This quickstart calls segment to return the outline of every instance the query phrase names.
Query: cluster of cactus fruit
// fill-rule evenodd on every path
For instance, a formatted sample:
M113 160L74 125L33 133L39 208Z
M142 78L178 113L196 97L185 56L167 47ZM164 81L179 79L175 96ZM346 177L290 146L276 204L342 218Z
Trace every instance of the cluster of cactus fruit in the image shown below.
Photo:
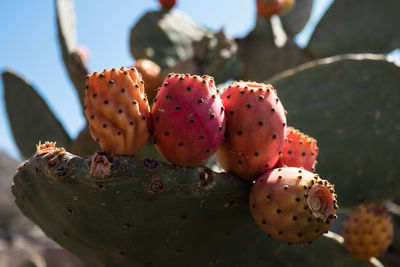
M353 46L332 45L338 36L312 39L304 51L293 43L293 36L307 23L313 0L257 0L257 22L254 30L242 39L231 39L222 32L215 34L195 24L175 11L176 0L159 0L162 10L145 14L131 30L131 51L136 60L132 66L89 74L82 53L68 47L69 13L71 0L56 0L58 25L62 52L70 76L78 90L88 123L88 127L72 142L63 131L54 130L51 135L37 134L34 138L51 139L77 154L88 155L100 149L91 143L91 138L104 150L89 157L77 157L49 142L38 145L35 155L20 166L14 180L13 190L18 207L51 237L92 266L158 266L167 262L177 266L193 265L192 253L203 255L196 258L198 266L217 264L224 266L264 266L273 254L277 259L272 265L282 265L287 255L308 265L324 262L328 266L370 266L369 258L381 256L393 241L395 231L391 214L383 205L371 202L393 198L400 195L399 170L390 163L395 161L400 117L392 112L398 101L399 67L392 64L385 55L358 54L317 59L345 52L353 52ZM317 27L318 34L333 21L346 21L337 18L341 11L348 9L347 1L336 0L326 16L329 23ZM398 37L390 37L395 41L372 48L362 41L355 52L389 53ZM279 32L274 21L278 14L289 39L281 48L271 35ZM343 224L343 241L328 230L339 218L346 218ZM59 218L49 222L40 210L44 204ZM8 72L2 76L6 89L16 78ZM360 203L349 215L338 210L339 204L348 208ZM377 175L386 179L377 190L366 190L375 187ZM356 0L365 5L364 12L375 3L371 0ZM317 244L301 248L284 244L311 243ZM353 124L368 121L368 131ZM99 242L107 249L89 246L87 242ZM330 260L314 258L329 251ZM17 79L17 87L25 88L25 82ZM156 258L143 251L155 250ZM230 79L234 81L224 85L217 85ZM122 230L103 232L122 226ZM384 91L375 89L385 83ZM376 96L365 100L366 93ZM210 218L216 219L214 224L209 224ZM220 167L226 172L215 172ZM277 73L301 65L286 72ZM103 208L112 207L105 213ZM373 15L380 14L376 8Z
M337 202L333 187L329 182L306 170L314 168L316 161L316 140L290 127L286 127L286 112L272 85L263 83L236 81L231 83L224 91L220 98L219 91L215 86L214 77L171 73L167 75L155 98L151 113L145 90L145 83L140 73L133 67L129 69L123 67L119 70L105 70L101 73L96 72L86 78L85 113L89 123L91 135L106 153L121 155L134 155L147 143L153 134L155 148L174 165L185 167L197 167L215 153L218 162L224 170L235 175L245 181L255 181L250 194L250 204L253 218L266 233L278 239L292 243L310 242L325 233L336 217Z

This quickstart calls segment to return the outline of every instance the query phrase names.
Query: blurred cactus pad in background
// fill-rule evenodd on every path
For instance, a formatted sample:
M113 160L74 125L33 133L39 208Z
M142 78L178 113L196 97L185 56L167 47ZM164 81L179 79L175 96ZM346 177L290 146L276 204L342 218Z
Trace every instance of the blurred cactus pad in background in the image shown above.
M313 0L279 1L266 0L226 1L238 7L252 5L253 27L240 37L230 35L226 29L202 25L192 18L200 11L192 8L185 14L179 8L190 0L160 1L154 1L153 9L143 9L136 22L121 26L125 39L123 46L131 56L130 61L115 60L104 66L108 69L116 68L120 74L134 66L141 74L146 94L141 101L151 108L159 90L169 86L163 82L169 73L187 73L216 86L220 95L231 81L241 80L272 84L287 113L282 126L293 126L316 139L318 156L314 171L333 185L339 209L326 220L317 223L330 224L338 216L326 233L311 244L298 245L276 240L262 231L252 219L249 207L249 192L254 184L223 170L214 155L197 167L181 167L168 161L168 151L160 155L160 144L150 141L134 156L105 153L93 137L94 126L86 121L74 136L53 112L52 104L45 100L33 77L27 80L19 70L3 69L1 75L4 104L13 138L23 161L21 165L0 153L1 173L0 189L10 196L10 184L17 208L49 237L68 251L58 250L60 262L52 261L44 249L22 250L25 256L12 266L118 266L398 266L400 262L400 172L398 152L400 148L400 67L389 54L400 48L400 0L333 0L315 27L308 42L300 47L297 35L304 30L316 5ZM53 8L55 39L66 78L72 86L78 105L60 112L83 117L88 101L85 97L91 89L86 77L95 77L104 70L90 68L91 52L81 44L79 17L73 0L54 0ZM32 227L7 198L0 198L0 239L0 261L15 252L16 236L32 236ZM362 210L362 215L351 213L349 225L357 225L358 218L373 218L371 227L360 224L360 229L377 229L373 232L342 228L347 216L355 207L373 202L380 208ZM109 14L101 14L93 8L104 24L91 30L89 38L110 40L113 36L103 35L102 27L106 27ZM103 45L104 57L112 58L116 48ZM151 115L146 113L146 134L152 134ZM54 66L37 65L51 77ZM240 14L220 15L227 20L240 20ZM118 13L124 6L117 5L109 11ZM210 5L201 11L214 10L213 1L207 1ZM54 87L53 91L68 91L68 88ZM273 10L267 10L261 5L273 5ZM370 256L367 251L381 251ZM220 124L219 130L225 130L225 124ZM385 227L377 226L383 219ZM26 40L27 44L40 40Z

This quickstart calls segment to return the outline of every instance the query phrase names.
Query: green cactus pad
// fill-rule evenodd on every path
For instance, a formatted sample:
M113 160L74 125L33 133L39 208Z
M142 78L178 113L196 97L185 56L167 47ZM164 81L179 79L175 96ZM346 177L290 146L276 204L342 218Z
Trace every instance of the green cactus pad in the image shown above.
M307 23L310 17L313 4L314 0L295 0L295 2L294 6L288 13L281 16L281 20L283 27L288 34L292 36L293 36L300 32L304 27Z
M85 78L89 73L88 68L83 58L76 50L77 37L76 36L76 18L74 8L73 0L56 0L56 17L58 36L59 43L63 60L68 74L78 94L82 108L84 107L85 85Z
M287 71L268 80L276 88L285 108L288 112L287 116L288 124L317 139L319 148L318 163L316 167L317 172L324 178L335 184L335 188L338 195L339 207L345 207L352 206L366 200L370 201L389 198L400 195L400 170L398 166L398 151L400 151L400 114L398 110L400 105L399 87L400 83L400 68L391 62L387 61L385 55L357 54L333 57L310 62L291 70Z
M387 0L383 1L369 0L335 0L317 26L310 40L308 50L315 58L324 57L346 53L388 53L395 49L400 47L399 14L400 12L400 1L396 0Z
M27 158L31 156L34 151L34 146L31 144L36 144L40 141L55 140L59 145L68 147L71 141L69 136L59 121L52 112L44 101L32 86L22 78L16 74L10 71L4 71L2 75L6 108L10 124L14 139L23 157Z
M291 245L268 238L251 219L248 204L249 185L226 173L216 173L204 167L182 169L153 160L140 160L127 156L113 156L97 154L83 158L72 155L59 148L47 148L39 151L28 161L19 167L12 188L17 204L24 214L41 227L47 235L80 257L90 266L193 266L291 266L301 262L303 266L319 265L330 266L372 266L368 263L357 261L348 255L337 241L327 238L320 238L312 245ZM103 159L102 163L92 164L93 159ZM102 178L98 175L102 172L106 176Z
M201 39L208 31L190 20L187 16L172 9L173 10L163 10L148 12L141 18L131 30L130 39L130 49L133 57L137 59L146 58L150 59L155 62L163 69L171 67L177 63L191 58L193 55L192 43Z

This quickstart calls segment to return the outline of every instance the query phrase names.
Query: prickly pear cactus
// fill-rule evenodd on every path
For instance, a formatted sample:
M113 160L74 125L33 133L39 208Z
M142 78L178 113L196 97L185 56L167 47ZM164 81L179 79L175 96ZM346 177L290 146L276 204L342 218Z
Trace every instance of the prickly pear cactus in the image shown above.
M186 169L171 166L152 160L140 160L127 156L112 156L97 154L83 158L72 155L61 148L49 147L38 150L32 158L19 167L12 188L17 204L23 212L44 230L47 235L80 257L90 266L161 266L167 263L173 266L265 266L266 263L273 266L288 266L300 261L305 266L324 264L326 266L335 266L343 264L350 266L373 266L368 262L360 262L349 256L337 240L328 236L315 241L315 245L299 246L286 244L267 237L251 219L248 206L248 193L250 185L227 173L216 173L205 167Z

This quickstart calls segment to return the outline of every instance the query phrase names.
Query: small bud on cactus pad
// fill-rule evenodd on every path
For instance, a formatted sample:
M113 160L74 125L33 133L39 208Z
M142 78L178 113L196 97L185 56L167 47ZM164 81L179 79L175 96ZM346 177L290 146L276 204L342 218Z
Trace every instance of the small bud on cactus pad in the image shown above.
M295 0L257 0L256 5L257 3L257 12L261 17L268 18L272 17L274 15L282 15L286 13L294 6L295 2Z
M254 180L264 172L273 168L279 159L284 143L285 138L286 120L285 111L273 87L262 83L248 82L233 82L224 92L221 97L224 106L227 118L227 126L225 136L225 140L218 150L216 155L219 163L223 169L236 175L243 180Z
M307 170L313 172L315 171L316 160L319 150L317 146L317 142L315 139L304 134L298 130L291 127L287 127L286 132L285 144L284 144L282 156L278 161L275 167L281 167L285 166L292 167L302 167Z
M289 167L277 168L260 176L253 185L250 191L249 201L251 213L255 221L260 228L269 235L280 240L291 243L300 243L311 242L327 231L329 227L336 218L337 202L333 187L328 181L320 179L318 175L305 170L301 168Z
M160 4L163 9L169 9L173 8L176 4L177 0L158 0Z
M87 77L86 83L85 102L85 114L88 120L90 129L91 136L97 141L105 152L121 155L132 155L139 151L149 140L151 123L150 112L150 108L144 90L144 83L140 74L135 68L123 68L119 69L105 70L101 73L96 72Z
M349 253L355 257L362 260L367 260L372 257L377 257L383 254L392 242L393 240L393 224L391 214L382 206L375 203L368 203L366 204L362 204L358 206L349 214L344 223L344 244Z
M148 98L148 102L152 102L158 91L158 88L162 85L163 79L161 75L161 70L159 66L157 64L150 60L146 59L140 59L135 62L134 66L141 74L143 79L145 83L145 92Z
M194 167L199 165L213 154L221 143L225 130L225 118L224 109L213 79L211 76L201 76L185 74L169 74L164 81L154 101L152 121L153 121L154 139L157 150L168 160L176 165L190 167Z

